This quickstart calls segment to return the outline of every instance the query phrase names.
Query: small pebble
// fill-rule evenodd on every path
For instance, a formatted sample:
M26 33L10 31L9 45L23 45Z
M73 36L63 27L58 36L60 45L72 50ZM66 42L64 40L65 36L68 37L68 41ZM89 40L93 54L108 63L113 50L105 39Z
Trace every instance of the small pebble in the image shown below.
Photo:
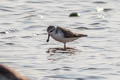
M6 32L0 32L0 34L6 34Z
M79 17L80 15L80 13L78 13L74 12L76 13L72 13L68 16L71 17Z

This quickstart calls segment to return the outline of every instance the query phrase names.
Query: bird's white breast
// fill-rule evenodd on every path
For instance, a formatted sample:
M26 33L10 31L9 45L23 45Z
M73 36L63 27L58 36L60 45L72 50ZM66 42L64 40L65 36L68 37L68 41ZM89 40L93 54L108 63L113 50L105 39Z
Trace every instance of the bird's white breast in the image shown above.
M65 42L70 42L77 39L78 38L65 38L63 33L60 31L57 32L57 34L54 30L51 34L52 38L60 42L67 43Z
M59 30L57 34L54 30L51 34L52 38L58 41L63 42L62 40L64 37L63 32L62 34Z

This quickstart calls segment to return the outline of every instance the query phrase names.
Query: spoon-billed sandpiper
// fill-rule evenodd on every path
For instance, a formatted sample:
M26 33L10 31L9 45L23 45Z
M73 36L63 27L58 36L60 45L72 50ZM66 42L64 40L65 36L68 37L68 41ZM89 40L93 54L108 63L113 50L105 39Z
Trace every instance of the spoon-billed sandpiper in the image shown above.
M75 33L68 29L66 29L62 27L56 27L51 25L51 27L50 25L47 29L48 35L47 43L49 40L50 36L57 41L64 43L64 48L66 51L66 43L69 42L70 42L77 39L81 37L85 37L88 35Z

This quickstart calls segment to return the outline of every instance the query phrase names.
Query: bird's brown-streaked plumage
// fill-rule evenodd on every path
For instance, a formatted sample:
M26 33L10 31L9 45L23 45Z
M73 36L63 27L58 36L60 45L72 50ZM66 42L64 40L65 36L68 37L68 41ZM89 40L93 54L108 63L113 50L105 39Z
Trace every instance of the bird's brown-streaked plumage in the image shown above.
M62 27L58 27L56 28L56 32L57 34L58 30L61 30L63 33L65 38L69 38L78 37L86 37L88 35L83 34L79 34L75 33L68 29Z

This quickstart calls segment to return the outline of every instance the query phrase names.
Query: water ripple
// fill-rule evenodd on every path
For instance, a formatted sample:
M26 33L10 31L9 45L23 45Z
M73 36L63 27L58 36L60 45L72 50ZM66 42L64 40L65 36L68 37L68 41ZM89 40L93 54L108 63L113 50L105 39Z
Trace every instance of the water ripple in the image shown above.
M15 8L6 6L0 6L0 11L10 12L14 12L13 9Z
M99 4L106 4L108 2L100 1L95 1L92 3Z
M109 27L96 27L92 28L82 27L78 27L75 29L86 30L100 30L109 29Z
M45 4L46 3L53 3L50 1L45 0L43 1L26 1L26 3L33 3L37 4L41 3Z
M31 80L118 80L120 73L119 67L120 67L120 56L119 52L120 52L119 46L120 40L119 33L120 35L120 21L119 8L120 0L1 0L0 5L0 63L10 65L25 75L30 77ZM72 47L65 51L59 46L63 47L63 44L56 41L51 38L49 43L45 42L47 35L47 26L52 24L55 25L65 26L69 26L67 28L75 30L78 33L85 33L89 36L85 38L80 38L73 42L67 43L67 46ZM75 12L82 14L80 17L72 18L68 17L69 13L72 13Z
M12 10L6 9L1 9L0 7L0 11L10 12L14 12Z

